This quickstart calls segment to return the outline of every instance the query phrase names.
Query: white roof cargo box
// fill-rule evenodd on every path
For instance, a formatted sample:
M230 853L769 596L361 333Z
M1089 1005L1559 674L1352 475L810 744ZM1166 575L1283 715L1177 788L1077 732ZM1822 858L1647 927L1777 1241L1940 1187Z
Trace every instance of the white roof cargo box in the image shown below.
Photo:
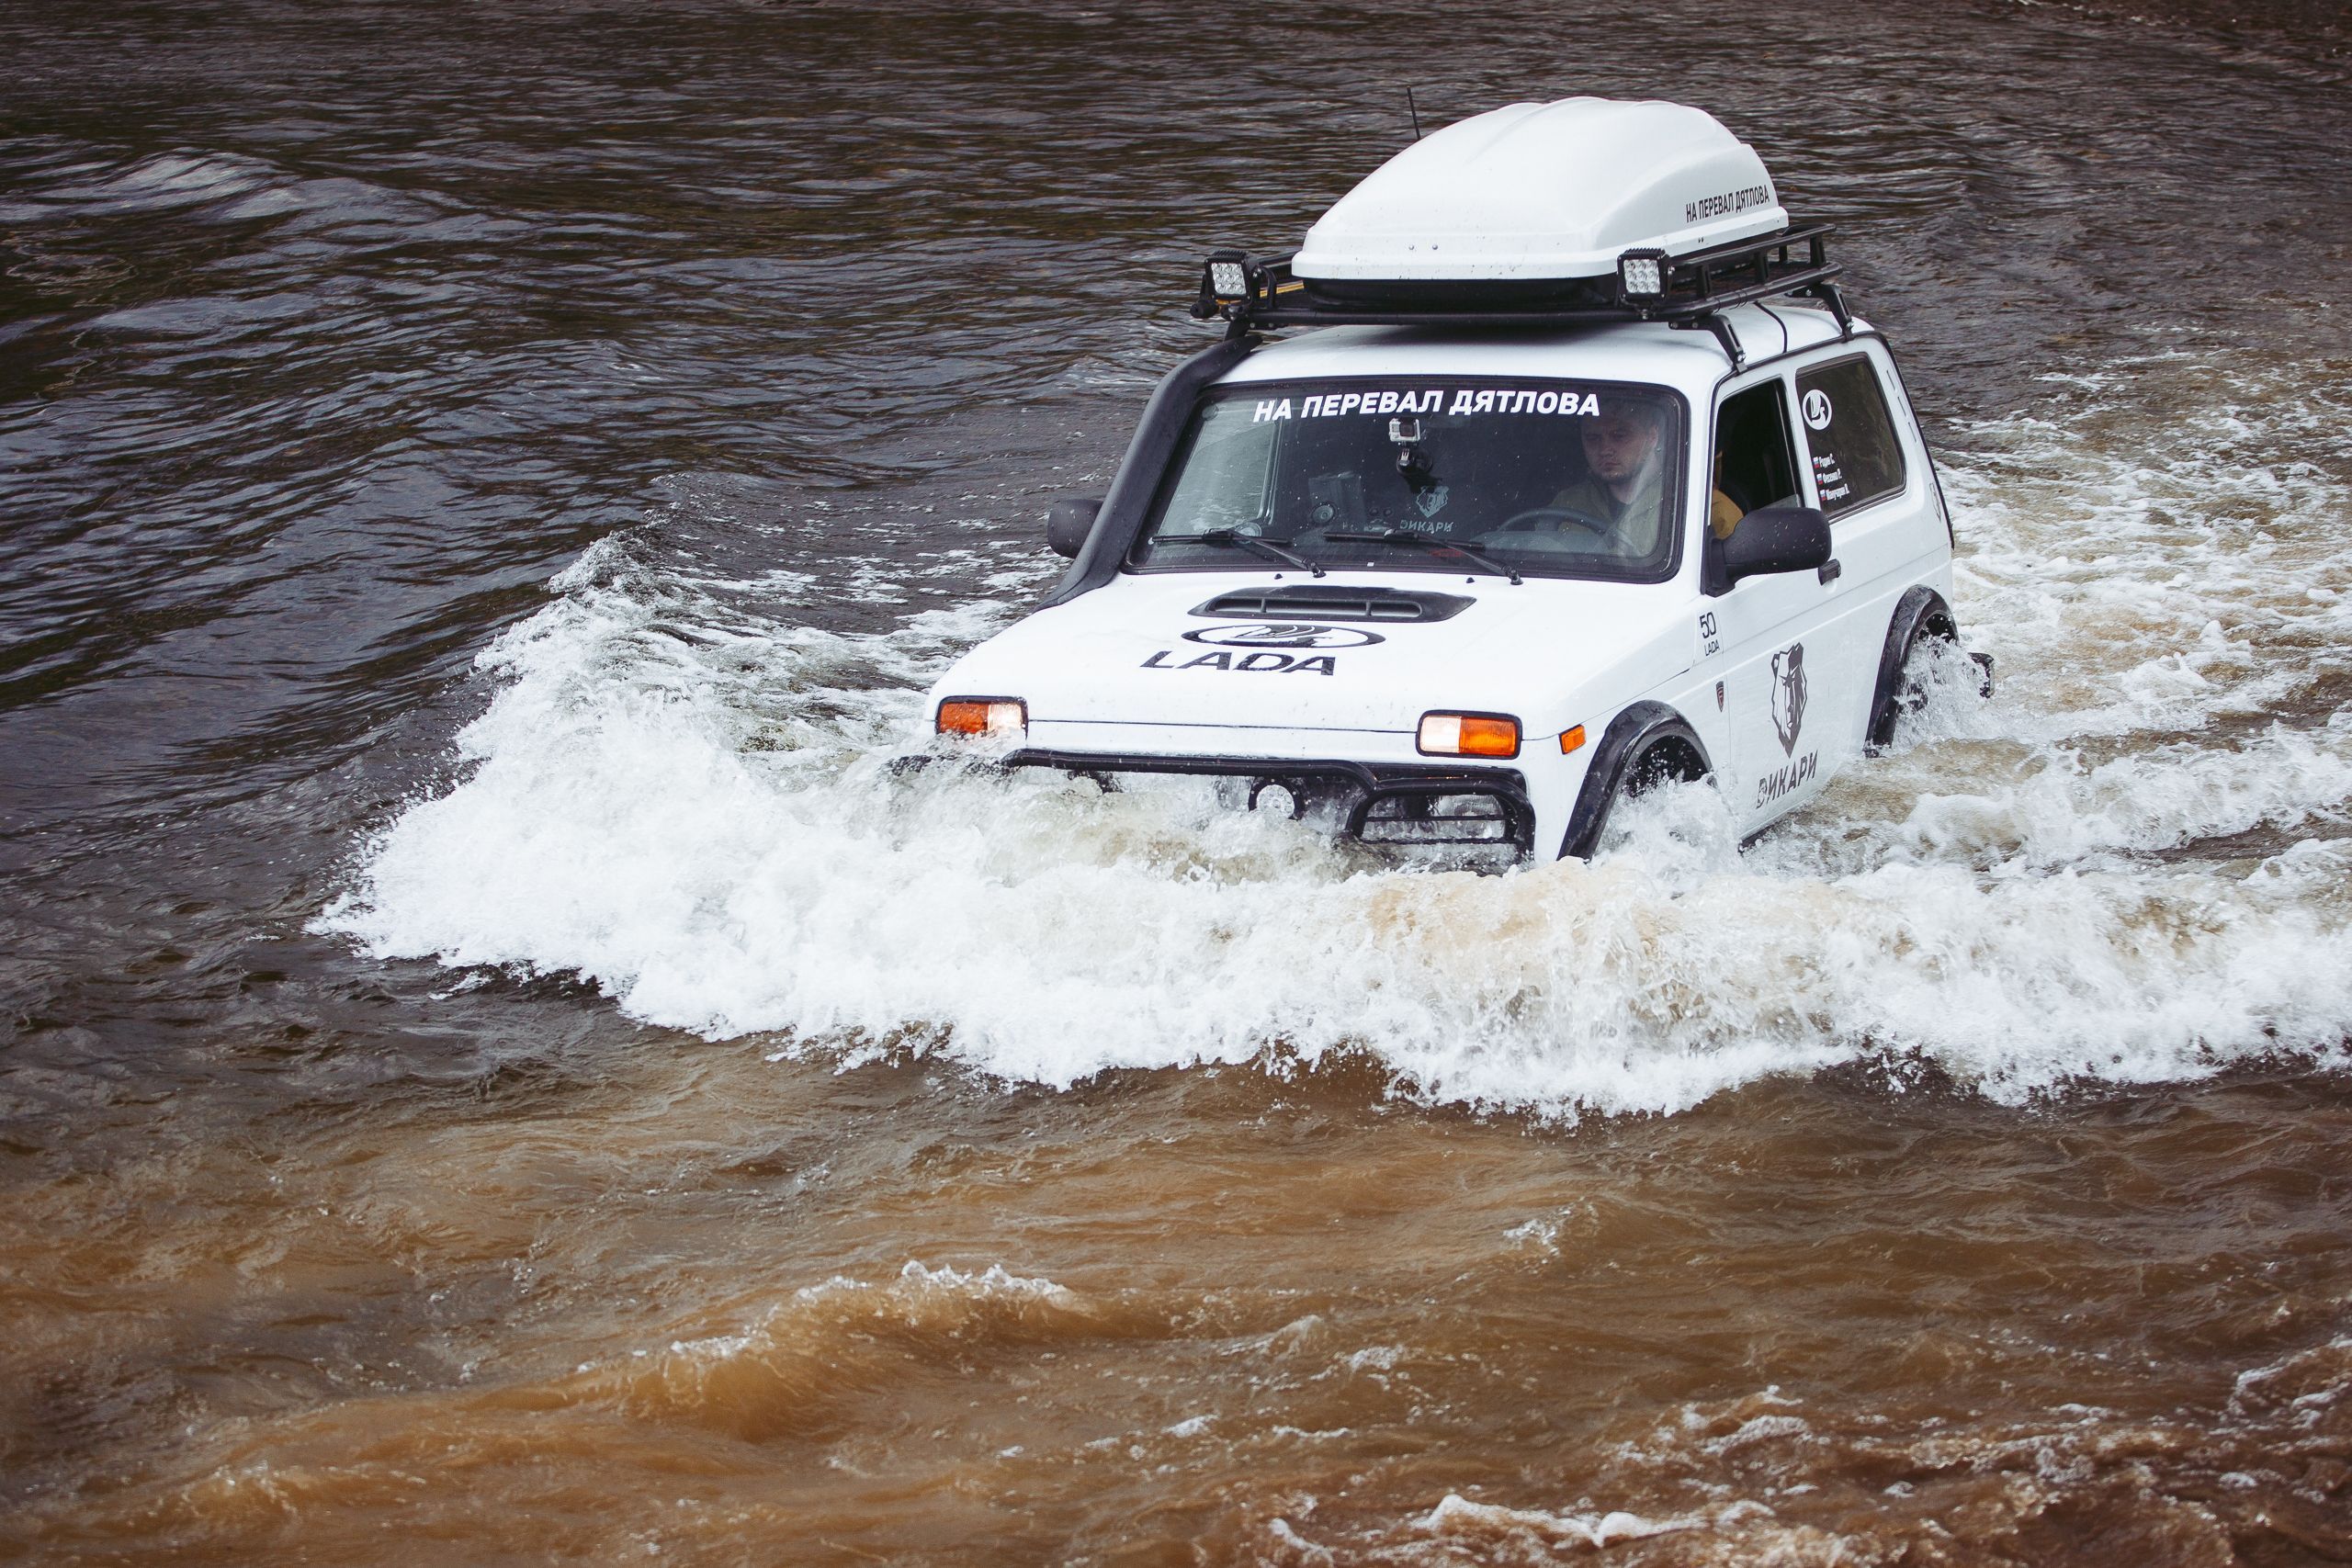
M1517 104L1457 122L1416 141L1362 181L1313 225L1290 266L1294 276L1339 282L1521 281L1598 276L1614 272L1620 254L1631 249L1660 249L1673 255L1777 232L1789 222L1759 155L1702 109L1659 101L1631 102L1578 96L1546 105Z

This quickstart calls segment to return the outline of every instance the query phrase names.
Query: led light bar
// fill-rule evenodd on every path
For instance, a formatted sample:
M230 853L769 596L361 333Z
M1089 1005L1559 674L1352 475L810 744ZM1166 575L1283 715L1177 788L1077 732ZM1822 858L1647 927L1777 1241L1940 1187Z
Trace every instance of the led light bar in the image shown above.
M1520 727L1517 718L1503 715L1431 712L1420 717L1416 743L1421 755L1470 756L1503 759L1516 758L1520 749Z
M1026 704L1019 699L979 697L945 698L940 703L936 716L936 732L942 734L1015 739L1025 738L1027 728Z

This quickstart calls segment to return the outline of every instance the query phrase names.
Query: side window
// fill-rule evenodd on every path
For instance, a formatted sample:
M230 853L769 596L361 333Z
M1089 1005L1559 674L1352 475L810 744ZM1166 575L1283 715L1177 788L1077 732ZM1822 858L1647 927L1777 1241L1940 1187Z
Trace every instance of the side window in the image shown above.
M1782 382L1777 377L1731 396L1719 407L1709 513L1712 530L1717 537L1727 536L1739 517L1752 511L1799 499L1799 488L1791 446Z
M1867 356L1857 355L1799 372L1796 378L1800 412L1822 512L1833 518L1900 491L1905 481L1903 452L1877 376Z

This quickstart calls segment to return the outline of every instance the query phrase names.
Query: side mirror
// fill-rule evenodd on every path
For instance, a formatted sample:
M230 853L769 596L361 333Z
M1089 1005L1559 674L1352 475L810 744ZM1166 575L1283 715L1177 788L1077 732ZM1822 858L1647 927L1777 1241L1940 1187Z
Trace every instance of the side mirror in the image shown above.
M1819 569L1830 561L1834 550L1830 528L1825 514L1817 509L1777 506L1752 512L1741 519L1723 544L1723 562L1727 581L1733 584L1748 576Z
M1075 559L1092 528L1102 502L1101 497L1060 498L1049 503L1046 514L1047 542L1053 550L1063 557Z

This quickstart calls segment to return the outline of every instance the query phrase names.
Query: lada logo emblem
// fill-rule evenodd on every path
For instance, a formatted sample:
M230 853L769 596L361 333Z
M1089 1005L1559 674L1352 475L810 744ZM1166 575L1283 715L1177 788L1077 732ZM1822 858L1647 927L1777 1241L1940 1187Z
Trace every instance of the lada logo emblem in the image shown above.
M1831 423L1834 411L1832 401L1827 393L1818 387L1804 393L1801 405L1804 421L1809 428L1815 431L1825 431Z
M1368 646L1384 642L1382 636L1352 628L1298 624L1266 623L1207 627L1182 633L1185 640L1216 646L1260 649L1333 649Z

